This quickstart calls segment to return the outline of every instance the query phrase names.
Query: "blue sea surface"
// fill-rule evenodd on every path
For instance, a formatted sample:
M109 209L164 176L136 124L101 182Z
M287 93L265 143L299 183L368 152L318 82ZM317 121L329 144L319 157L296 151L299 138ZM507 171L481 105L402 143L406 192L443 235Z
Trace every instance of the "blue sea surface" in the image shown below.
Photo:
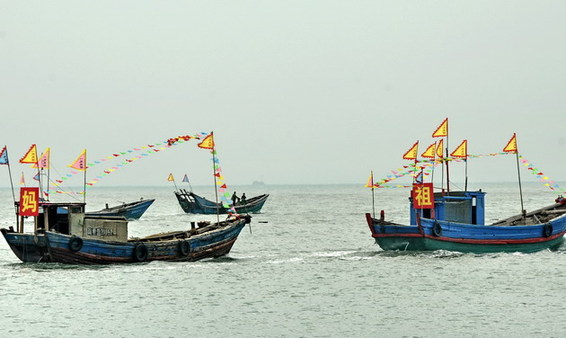
M250 197L263 193L271 194L261 213L253 215L251 226L245 228L227 257L190 263L159 262L105 266L80 266L53 264L24 264L19 261L2 238L0 242L0 331L3 337L109 337L389 337L566 337L564 318L566 311L566 248L530 254L508 253L479 255L450 252L384 252L374 243L363 213L372 212L372 190L354 185L289 186L254 185L231 188ZM182 212L170 187L94 188L87 194L87 210L94 211L110 205L137 200L141 197L157 199L140 220L130 222L130 237L190 228L189 221L215 220L216 216L189 215ZM486 190L486 223L520 212L518 185L490 183L471 188ZM408 223L408 189L380 189L375 191L375 209L385 209L386 218ZM553 203L557 194L534 181L523 185L525 209L531 210ZM0 189L0 227L14 226L15 218L10 189ZM196 187L195 192L213 198L212 188Z

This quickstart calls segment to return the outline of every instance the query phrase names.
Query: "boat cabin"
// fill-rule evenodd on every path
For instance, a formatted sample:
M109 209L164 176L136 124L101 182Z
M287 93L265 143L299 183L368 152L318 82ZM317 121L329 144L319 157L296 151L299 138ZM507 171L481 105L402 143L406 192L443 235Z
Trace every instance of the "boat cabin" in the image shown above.
M25 223L29 218L33 218L33 225L34 233L42 233L47 230L69 235L74 235L85 238L122 241L126 241L128 237L128 222L124 217L118 216L97 216L85 215L85 203L62 203L40 202L38 216L22 216L20 213L20 202L15 203L18 215L17 226L17 232L23 233Z
M480 225L485 225L485 192L480 191L454 191L441 193L441 192L434 193L434 209L416 209L413 204L412 198L409 198L410 202L410 225L417 225L417 214L424 218L435 219L453 222Z

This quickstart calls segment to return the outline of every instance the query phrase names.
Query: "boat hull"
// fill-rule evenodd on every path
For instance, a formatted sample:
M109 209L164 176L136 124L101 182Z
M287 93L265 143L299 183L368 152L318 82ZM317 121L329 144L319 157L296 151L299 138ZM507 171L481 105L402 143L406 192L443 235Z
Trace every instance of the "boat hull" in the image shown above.
M41 234L17 233L4 228L0 230L9 246L14 253L22 262L31 263L48 262L49 258L46 238L45 235Z
M249 220L241 219L228 225L186 238L169 235L157 236L156 235L126 242L120 242L106 241L94 239L82 238L80 248L73 247L72 241L76 241L77 237L53 232L46 232L50 261L69 264L100 264L133 263L156 261L195 261L207 258L214 258L223 256L229 253L239 234Z
M443 250L470 253L522 252L529 253L544 250L557 250L563 243L566 232L566 217L561 217L543 224L517 226L473 225L427 219L420 219L421 225L403 225L390 223L373 218L367 213L366 218L373 237L378 245L384 250L413 251L428 251Z
M149 199L147 200L142 200L118 206L103 209L98 211L85 213L88 216L120 216L125 217L128 221L134 220L138 220L146 211L153 203L156 199Z

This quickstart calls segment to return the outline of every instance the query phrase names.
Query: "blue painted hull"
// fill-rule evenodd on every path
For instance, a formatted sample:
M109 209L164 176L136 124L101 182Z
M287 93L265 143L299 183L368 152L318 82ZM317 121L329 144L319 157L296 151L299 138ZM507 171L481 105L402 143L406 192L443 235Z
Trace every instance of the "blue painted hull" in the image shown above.
M419 251L426 251L443 250L476 253L511 252L534 252L544 250L555 250L562 245L564 236L566 232L566 215L560 215L539 224L517 225L503 225L507 223L511 224L520 220L520 215L489 225L469 224L422 218L419 225L406 225L396 224L379 219L372 218L368 213L366 219L373 237L378 245L384 250ZM557 210L562 213L565 207L560 205L554 205L534 212L529 216L538 215L542 218L545 214Z
M518 226L473 225L426 219L421 219L421 224L424 234L424 246L429 250L444 250L479 253L508 252L534 252L547 249L555 250L563 243L563 238L566 233L566 217L561 217L542 224L537 224Z
M152 204L156 199L149 199L147 200L142 200L134 202L112 207L93 212L87 212L86 215L89 216L120 216L124 217L128 220L138 220L146 211Z
M16 256L23 262L34 263L45 262L49 261L47 243L45 235L41 234L17 233L8 231L7 229L0 229L6 241Z
M220 257L229 253L239 234L249 219L242 218L231 222L222 222L217 228L214 224L197 230L201 233L178 232L154 235L126 242L118 242L84 238L80 239L81 244L79 249L73 248L72 240L77 237L51 232L46 232L50 261L54 262L72 264L102 264L146 262L159 260L166 261L194 261L206 258Z

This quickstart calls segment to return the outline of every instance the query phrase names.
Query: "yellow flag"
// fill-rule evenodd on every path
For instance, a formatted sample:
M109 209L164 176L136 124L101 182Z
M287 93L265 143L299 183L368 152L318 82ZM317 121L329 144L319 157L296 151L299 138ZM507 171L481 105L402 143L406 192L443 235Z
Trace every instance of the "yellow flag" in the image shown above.
M466 158L467 156L467 140L464 140L451 154L452 157L462 158Z
M375 187L374 186L373 179L373 170L372 172L371 170L370 175L366 184L364 187L371 188Z
M516 134L514 133L512 137L504 148L503 151L504 152L510 152L517 153L518 151L516 138Z
M26 163L37 164L38 160L37 153L37 149L36 144L33 144L28 151L19 161L21 163Z
M436 143L434 143L430 145L421 155L424 158L435 158Z
M443 140L444 139L439 139L441 140L437 143L436 150L436 155L438 158L442 158L444 157Z
M174 181L174 177L173 177L172 173L170 173L167 180L170 181Z
M215 143L214 145L213 134L212 132L202 140L198 145L198 147L206 149L214 149Z
M71 165L68 166L70 167L77 170L83 171L87 169L86 158L86 149L83 150L83 151Z
M448 118L446 118L434 132L433 131L432 137L447 137L448 135Z
M417 159L418 151L418 145L419 141L418 141L403 155L403 159L412 160L413 160Z

